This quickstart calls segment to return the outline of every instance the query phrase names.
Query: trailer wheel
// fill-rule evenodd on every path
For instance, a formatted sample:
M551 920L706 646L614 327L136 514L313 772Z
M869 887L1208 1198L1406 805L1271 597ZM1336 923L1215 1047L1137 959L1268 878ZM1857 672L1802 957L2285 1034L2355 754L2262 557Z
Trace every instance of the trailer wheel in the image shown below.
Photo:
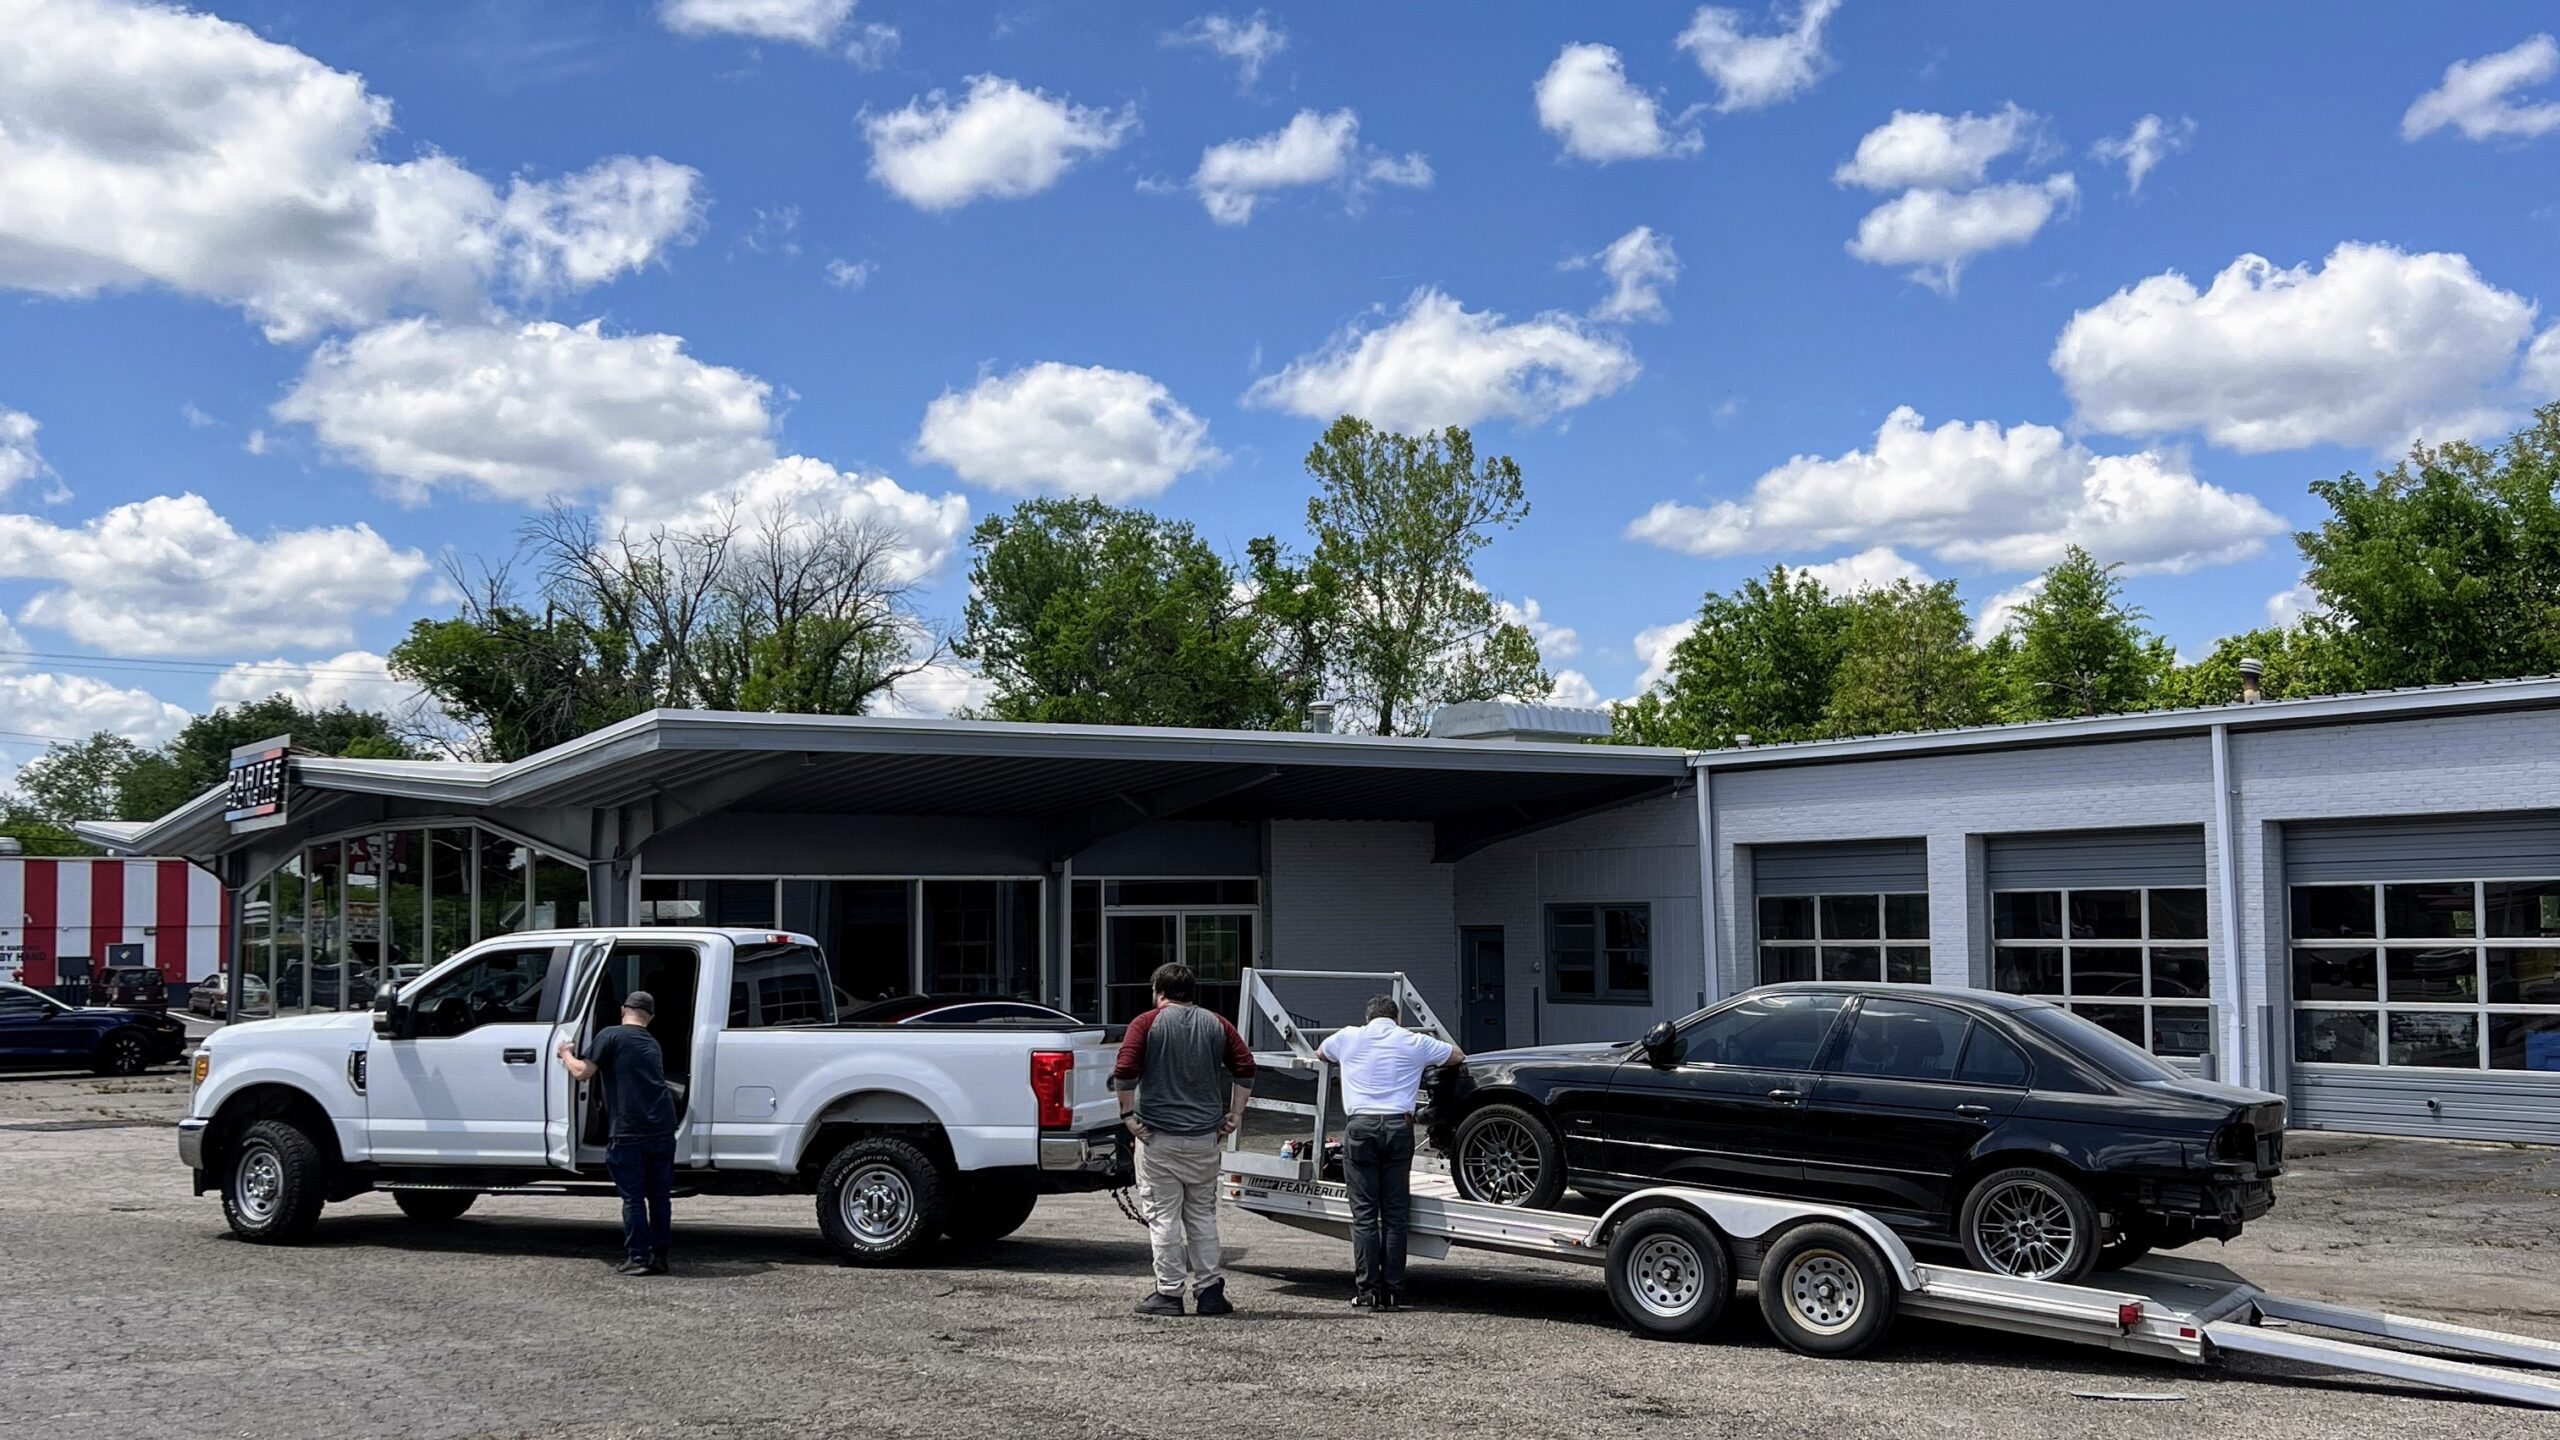
M963 1175L957 1182L942 1229L946 1237L958 1244L985 1244L1008 1237L1026 1223L1036 1207L1038 1192L1028 1180Z
M892 1136L874 1136L854 1141L835 1155L822 1172L817 1186L816 1211L822 1233L853 1263L868 1265L898 1264L910 1259L944 1229L946 1205L945 1177L933 1160L915 1145Z
M1607 1291L1620 1317L1641 1334L1657 1338L1686 1341L1700 1337L1720 1320L1734 1292L1732 1268L1724 1239L1698 1215L1686 1209L1667 1206L1645 1210L1621 1224L1610 1242L1606 1266Z
M1789 1349L1811 1356L1854 1357L1874 1348L1888 1331L1898 1300L1895 1277L1874 1245L1846 1226L1816 1221L1789 1230L1765 1252L1757 1281L1760 1310L1776 1338Z
M1522 1105L1492 1104L1470 1113L1458 1126L1451 1168L1456 1187L1466 1199L1518 1208L1547 1209L1555 1206L1566 1187L1566 1169L1561 1141L1543 1117Z

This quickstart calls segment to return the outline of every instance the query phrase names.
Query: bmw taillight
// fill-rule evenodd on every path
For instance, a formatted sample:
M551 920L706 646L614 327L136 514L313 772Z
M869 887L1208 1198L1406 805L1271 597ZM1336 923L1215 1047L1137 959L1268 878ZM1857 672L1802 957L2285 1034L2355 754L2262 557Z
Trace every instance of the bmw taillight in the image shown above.
M1037 1108L1039 1126L1044 1129L1070 1129L1075 1124L1069 1093L1075 1054L1067 1051L1034 1051L1030 1058L1030 1080Z

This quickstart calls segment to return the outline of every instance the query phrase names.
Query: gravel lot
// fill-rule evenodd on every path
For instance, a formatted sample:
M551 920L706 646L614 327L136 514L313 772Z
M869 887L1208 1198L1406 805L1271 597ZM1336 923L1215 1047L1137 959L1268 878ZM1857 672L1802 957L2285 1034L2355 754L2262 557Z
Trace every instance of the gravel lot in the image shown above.
M1709 1344L1649 1344L1621 1330L1592 1271L1526 1261L1416 1262L1416 1311L1382 1318L1347 1308L1347 1254L1332 1243L1238 1213L1226 1218L1235 1318L1144 1321L1125 1312L1146 1289L1144 1236L1101 1195L1049 1201L1014 1241L917 1270L872 1273L835 1264L802 1198L678 1202L678 1273L651 1281L612 1275L619 1228L609 1202L488 1200L456 1226L427 1232L377 1196L331 1208L312 1246L264 1250L229 1239L213 1198L190 1199L167 1126L184 1105L178 1080L0 1077L0 1336L0 1436L400 1436L907 1435L921 1436L1623 1434L1842 1436L2549 1436L2552 1417L2244 1359L2219 1374L1912 1322L1866 1362L1808 1362L1774 1347L1746 1296ZM2299 1136L2277 1214L2218 1256L2273 1289L2560 1336L2560 1151ZM2177 1395L2157 1404L2075 1398L2075 1390Z

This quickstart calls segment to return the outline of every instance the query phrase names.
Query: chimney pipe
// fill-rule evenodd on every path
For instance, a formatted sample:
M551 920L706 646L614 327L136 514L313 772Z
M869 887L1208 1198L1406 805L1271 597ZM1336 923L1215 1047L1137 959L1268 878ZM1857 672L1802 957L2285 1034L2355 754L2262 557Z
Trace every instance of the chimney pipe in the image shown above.
M2264 668L2263 662L2255 658L2243 658L2237 664L2242 683L2242 704L2257 704L2262 698L2261 680Z
M1308 708L1307 728L1311 733L1326 734L1333 733L1334 725L1335 702L1319 700L1311 703Z

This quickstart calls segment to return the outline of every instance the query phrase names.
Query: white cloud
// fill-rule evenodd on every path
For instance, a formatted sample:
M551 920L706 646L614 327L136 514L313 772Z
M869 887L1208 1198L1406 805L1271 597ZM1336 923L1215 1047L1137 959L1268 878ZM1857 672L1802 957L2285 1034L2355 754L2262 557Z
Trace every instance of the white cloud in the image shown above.
M815 49L829 49L843 42L845 55L863 68L876 68L896 46L900 37L894 27L870 22L857 28L850 25L857 0L662 0L658 11L661 22L672 32L688 36L727 34L749 39L794 43Z
M253 456L263 456L268 453L271 447L271 438L264 429L252 427L244 438L242 446L243 451Z
M380 155L392 125L390 104L353 76L218 17L114 0L12 0L0 29L0 285L65 297L155 284L244 308L277 341L303 340L324 329L368 323L400 307L477 314L500 285L544 290L592 283L651 260L690 235L698 217L693 170L624 156L556 181L515 180L505 194L454 159L429 149L398 163Z
M1869 212L1846 248L1854 258L1878 265L1914 266L1910 276L1943 294L1954 295L1963 266L1974 257L1991 250L2026 244L2054 216L2075 204L2078 190L2073 176L2062 172L2039 182L2012 182L1959 192L1925 188L1911 190Z
M2022 608L2042 592L2045 577L2039 574L1994 595L1984 602L1977 615L1974 629L1977 642L1987 642L2006 632L2017 619Z
M20 608L17 619L114 653L197 654L349 643L357 615L386 613L404 602L429 565L422 553L395 547L364 524L286 531L259 540L241 535L200 496L186 493L119 505L76 528L57 526L28 515L0 515L0 577L49 583Z
M1637 226L1594 255L1575 257L1564 262L1561 269L1576 270L1596 265L1610 281L1613 289L1592 311L1594 318L1610 321L1665 320L1668 316L1662 292L1676 281L1681 266L1669 238L1655 233L1647 226Z
M2536 306L2483 280L2464 256L2348 242L2336 247L2316 271L2305 265L2283 270L2254 253L2237 258L2202 291L2175 270L2149 277L2070 319L2049 358L2085 425L2104 432L2144 435L2197 430L2214 443L2250 453L2329 443L2391 450L2417 439L2487 434L2506 422L2521 350L2531 335Z
M2146 114L2139 118L2125 136L2103 138L2091 146L2092 157L2125 166L2128 192L2138 194L2146 177L2167 155L2185 147L2195 133L2196 123L2191 117L2172 123L2155 114Z
M1792 24L1773 34L1746 34L1742 28L1746 18L1740 11L1710 6L1699 9L1676 43L1691 54L1704 74L1720 88L1716 109L1727 113L1767 107L1809 89L1831 66L1822 46L1822 28L1839 6L1839 0L1802 0Z
M1468 312L1456 299L1428 286L1413 293L1401 312L1381 325L1348 325L1320 349L1255 382L1244 395L1245 403L1325 420L1349 412L1391 429L1413 431L1498 416L1535 423L1613 392L1635 379L1641 365L1623 341L1570 315L1550 312L1514 324L1492 311Z
M1992 162L2031 143L2040 122L2037 117L2012 103L1989 115L1895 111L1887 121L1862 137L1851 159L1834 170L1835 183L1880 191L1923 188L1947 190L1982 185Z
M1581 645L1577 630L1546 620L1538 600L1525 596L1522 602L1496 601L1496 609L1500 620L1526 628L1538 645L1543 659L1549 660L1573 658L1580 653Z
M1157 495L1184 474L1222 463L1225 457L1208 442L1208 425L1177 402L1163 383L1130 371L1042 362L1002 376L987 376L967 392L947 391L928 405L915 445L916 456L946 465L966 480L1014 493L1075 493L1117 502Z
M2269 596L2265 603L2265 612L2270 625L2279 628L2289 628L2309 615L2326 613L2326 607L2306 580Z
M210 681L209 697L216 705L252 702L284 693L306 708L325 709L342 705L361 710L393 714L415 704L420 697L417 687L389 676L385 656L365 650L349 650L328 658L304 662L282 658L234 663Z
M181 417L192 430L215 426L221 423L218 419L191 402L184 402L180 410Z
M2514 92L2545 83L2560 71L2560 44L2548 33L2534 35L2511 49L2480 58L2450 63L2439 85L2416 99L2402 117L2401 134L2411 142L2450 125L2474 141L2504 138L2528 139L2560 128L2560 101L2521 102Z
M273 409L278 419L310 425L324 449L385 479L396 493L417 501L437 486L454 486L505 500L524 501L613 490L629 508L645 496L680 496L722 485L773 458L768 384L748 374L694 359L671 334L609 335L595 321L575 327L545 321L506 326L452 326L412 318L325 345L313 354L300 380Z
M188 711L142 689L120 687L97 677L25 670L15 662L0 662L0 727L22 733L80 739L103 729L145 747L156 747L173 738L192 717ZM41 753L43 743L10 741L0 747L0 789L13 788L18 769ZM24 644L12 630L0 636L12 648Z
M873 151L870 176L899 197L926 211L948 210L986 198L1017 198L1045 191L1080 160L1116 149L1137 126L1134 104L1115 111L1080 106L994 75L971 76L966 97L954 105L939 88L895 111L864 115L862 124Z
M828 283L837 289L858 290L865 288L876 269L874 262L864 261L852 262L836 259L829 262L825 268Z
M1703 506L1664 501L1628 526L1628 537L1695 555L1724 555L1832 545L1910 545L1947 562L2010 571L2045 567L2073 543L2133 570L2179 573L2252 555L2285 526L2255 498L2200 482L2177 456L2152 449L2128 455L2097 455L2048 426L1950 422L1931 430L1911 407L1899 407L1881 425L1872 448L1835 457L1799 456L1761 476L1746 499Z
M1703 142L1698 133L1675 118L1667 128L1654 97L1627 79L1618 51L1603 44L1567 43L1533 88L1540 126L1559 137L1569 155L1600 163L1624 159L1695 154Z
M663 525L676 529L707 527L727 514L751 519L777 513L813 518L834 518L890 532L901 540L897 571L901 579L924 580L941 568L969 527L969 504L958 494L929 496L907 489L887 474L841 471L821 460L795 455L781 458L716 489L680 497L641 497L645 508L606 509L607 524Z
M1324 114L1302 109L1281 129L1262 136L1207 146L1190 182L1210 216L1221 224L1244 225L1265 191L1344 182L1355 204L1361 187L1368 181L1426 187L1433 177L1427 160L1418 153L1401 157L1375 156L1355 166L1360 150L1357 113L1347 108Z
M2539 334L2529 347L2520 374L2528 399L2538 404L2547 398L2560 398L2560 323L2556 323Z
M1799 573L1816 579L1831 593L1843 595L1888 587L1905 580L1926 585L1932 579L1925 570L1888 545L1880 545L1826 562L1793 567Z
M1643 666L1635 682L1635 694L1641 696L1668 678L1677 646L1694 631L1698 622L1692 618L1646 628L1633 637L1633 647Z
M5 494L25 483L51 473L38 448L37 437L40 425L33 417L23 412L0 408L0 494Z
M881 707L881 714L914 718L938 718L987 704L994 697L994 684L974 670L956 661L938 661L893 684Z
M1269 22L1264 13L1258 10L1242 21L1221 13L1197 17L1179 30L1164 34L1162 45L1204 48L1237 64L1239 88L1248 91L1254 87L1265 64L1287 48L1288 38L1285 30Z
M1550 691L1543 699L1544 703L1581 708L1591 708L1602 704L1602 699L1595 685L1579 670L1565 669L1554 672Z

